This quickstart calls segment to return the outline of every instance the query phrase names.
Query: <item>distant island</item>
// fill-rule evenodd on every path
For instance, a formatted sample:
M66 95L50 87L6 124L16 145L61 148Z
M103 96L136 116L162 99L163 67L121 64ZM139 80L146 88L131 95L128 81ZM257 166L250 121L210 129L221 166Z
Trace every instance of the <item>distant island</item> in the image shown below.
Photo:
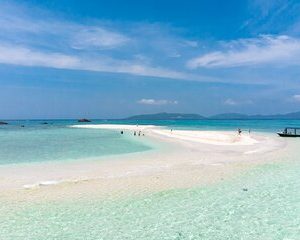
M146 114L130 116L130 117L123 119L126 120L296 120L300 119L300 111L296 112L294 112L285 114L263 115L249 115L237 113L229 113L219 114L207 117L197 114L172 113L167 113L165 112L153 114Z

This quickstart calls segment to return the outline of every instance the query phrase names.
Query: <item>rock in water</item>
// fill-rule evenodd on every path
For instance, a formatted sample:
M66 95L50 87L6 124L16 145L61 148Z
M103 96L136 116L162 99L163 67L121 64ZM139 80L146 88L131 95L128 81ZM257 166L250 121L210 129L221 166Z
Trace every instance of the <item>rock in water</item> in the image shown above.
M91 120L87 119L79 119L78 122L91 122Z
M0 120L0 125L7 125L9 123L1 121Z

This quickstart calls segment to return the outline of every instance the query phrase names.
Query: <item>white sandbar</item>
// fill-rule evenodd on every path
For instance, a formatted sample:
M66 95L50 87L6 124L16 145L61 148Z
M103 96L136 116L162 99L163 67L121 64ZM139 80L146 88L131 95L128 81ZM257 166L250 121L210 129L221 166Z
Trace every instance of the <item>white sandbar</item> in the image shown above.
M100 195L115 194L119 195L133 193L142 193L148 191L158 191L173 188L183 188L214 183L248 168L253 165L277 159L279 155L279 151L283 152L287 142L270 134L243 133L239 135L233 131L170 130L163 127L150 125L124 125L102 124L74 125L70 127L77 128L106 129L119 131L123 130L125 134L133 135L134 131L141 131L141 135L134 138L138 142L154 141L159 147L152 151L112 156L92 161L53 162L23 165L7 166L0 167L0 197L5 195L16 199L25 198L31 201L42 198L70 198L86 196L90 194Z
M117 130L142 131L149 133L160 135L171 138L181 140L203 143L218 145L252 145L259 142L258 140L253 137L249 134L243 134L239 135L237 132L227 131L208 131L186 130L172 130L152 125L129 125L107 124L99 124L97 125L74 125L70 127L79 128L106 129Z

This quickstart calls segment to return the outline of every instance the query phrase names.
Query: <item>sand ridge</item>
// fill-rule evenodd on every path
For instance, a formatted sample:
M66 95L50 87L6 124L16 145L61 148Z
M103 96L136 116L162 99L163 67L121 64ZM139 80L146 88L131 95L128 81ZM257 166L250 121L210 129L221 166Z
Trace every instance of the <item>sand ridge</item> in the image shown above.
M243 134L239 135L237 132L229 131L215 131L183 130L167 129L159 126L149 125L141 125L107 124L90 124L86 125L74 125L70 127L77 128L84 128L101 129L105 129L125 131L125 130L130 131L140 132L150 134L148 133L154 134L161 135L179 140L197 142L218 145L252 145L260 141L256 139L250 134Z

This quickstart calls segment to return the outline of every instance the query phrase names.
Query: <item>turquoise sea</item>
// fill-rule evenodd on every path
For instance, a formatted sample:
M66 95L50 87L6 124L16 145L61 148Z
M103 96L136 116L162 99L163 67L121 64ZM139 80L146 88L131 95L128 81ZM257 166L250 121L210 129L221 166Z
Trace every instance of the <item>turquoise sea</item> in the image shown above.
M0 127L0 139L1 143L0 150L0 165L7 164L32 163L50 161L61 161L84 160L88 160L105 156L150 150L152 148L138 141L128 134L122 135L117 131L90 129L70 128L68 122L54 121L46 125L42 125L35 122L31 122L23 127L18 126L23 122L15 122L15 125L4 126Z
M254 240L300 240L300 147L300 139L288 139L289 143L293 146L293 151L281 157L280 162L264 164L231 179L210 186L186 189L175 189L137 196L129 196L118 199L110 199L82 198L69 200L51 201L36 203L24 203L0 202L0 240L49 240L60 239L67 240L156 239L169 239ZM151 146L142 143L129 135L122 135L118 132L90 129L71 129L67 127L77 122L70 120L65 121L57 120L44 125L39 121L13 121L9 126L0 126L0 163L4 166L9 163L15 164L28 162L78 160L107 155L149 150ZM263 132L275 132L281 130L286 126L300 126L300 121L259 120L227 121L145 121L138 124L153 124L182 129L233 130L239 128ZM137 122L111 121L98 120L92 123L129 123L134 124ZM21 127L24 123L25 129Z
M50 161L59 161L82 160L97 158L109 155L145 151L151 149L151 145L144 143L133 137L131 133L121 135L118 131L114 131L97 129L84 129L70 128L71 125L78 124L76 120L24 120L20 121L8 121L9 125L0 125L0 165L7 164L28 163ZM112 123L117 124L149 124L163 126L176 129L191 129L214 130L235 130L239 128L246 130L274 132L282 130L286 126L300 126L300 120L291 121L283 120L217 120L186 121L184 120L170 121L132 121L110 120L94 120L91 124L98 124L103 123L108 124Z

